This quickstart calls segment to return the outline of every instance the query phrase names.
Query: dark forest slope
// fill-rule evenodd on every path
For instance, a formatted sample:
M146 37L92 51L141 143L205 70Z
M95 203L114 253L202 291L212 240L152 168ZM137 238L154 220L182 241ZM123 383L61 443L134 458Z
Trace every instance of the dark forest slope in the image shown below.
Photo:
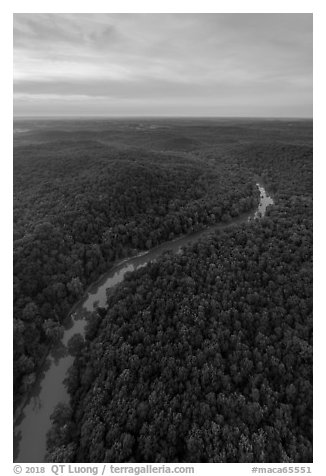
M233 171L245 166L250 172L263 174L266 186L273 191L276 203L263 220L230 229L184 249L182 255L166 255L157 262L129 275L109 298L107 311L99 310L90 322L88 337L71 371L68 385L72 397L71 408L60 406L53 416L54 425L49 437L49 461L176 462L306 462L312 461L312 150L310 145L270 143L263 145L257 142L236 149L228 162ZM212 165L217 158L207 152L207 161Z
M49 345L58 340L62 334L62 321L87 285L108 269L114 261L141 250L148 249L177 235L190 232L220 221L227 221L240 213L253 208L257 200L257 192L251 172L245 167L235 164L225 155L215 154L215 160L211 163L198 156L189 157L175 153L163 153L131 147L127 150L125 144L135 136L124 129L126 140L118 148L88 137L98 137L95 131L68 130L71 124L68 120L64 141L61 134L47 128L48 123L28 133L23 140L18 138L14 150L14 389L15 403L30 389L35 380L38 366Z

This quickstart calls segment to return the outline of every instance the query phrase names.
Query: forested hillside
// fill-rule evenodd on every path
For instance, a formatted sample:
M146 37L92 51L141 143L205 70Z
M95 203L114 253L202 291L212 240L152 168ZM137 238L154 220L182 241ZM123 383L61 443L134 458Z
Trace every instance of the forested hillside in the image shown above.
M115 260L152 247L177 235L189 233L220 221L226 222L255 206L258 193L251 171L239 162L230 161L227 154L213 154L213 160L207 160L198 153L189 155L125 146L124 142L111 144L101 140L90 140L89 135L97 137L96 133L78 132L67 133L43 130L41 126L35 132L22 133L17 140L14 150L14 396L16 404L29 390L36 380L38 367L49 347L57 342L63 334L62 323L72 306L83 293L86 287L110 267ZM132 141L125 127L126 142Z
M276 202L265 218L218 233L184 249L180 255L167 254L158 261L131 274L109 294L107 309L95 311L89 322L86 340L75 342L74 351L77 355L67 383L71 397L71 406L60 405L52 416L53 426L48 438L48 461L61 462L312 462L312 145L281 140L263 143L259 141L226 149L224 156L214 155L211 147L196 154L202 171L205 156L210 172L204 181L200 173L192 183L191 195L201 179L205 191L190 204L205 203L222 207L219 215L210 206L206 214L222 220L224 213L234 214L242 210L240 203L254 203L254 190L250 185L255 174L261 175L268 190L272 192ZM215 175L220 188L224 183L229 202L225 208L213 201L221 196L218 188L211 187L209 178ZM191 170L197 163L191 161Z

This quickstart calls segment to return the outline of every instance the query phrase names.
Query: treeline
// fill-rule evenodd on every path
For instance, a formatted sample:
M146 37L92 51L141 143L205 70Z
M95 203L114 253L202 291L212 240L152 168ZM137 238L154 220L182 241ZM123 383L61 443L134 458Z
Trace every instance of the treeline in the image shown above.
M131 149L120 150L93 141L39 142L14 148L14 394L15 404L35 382L37 367L48 347L62 337L62 322L71 307L82 294L85 287L111 266L114 261L140 250L148 249L177 235L191 232L220 221L228 221L233 217L253 208L257 202L257 191L250 172L244 167L232 164L227 158L220 157L213 166L195 157L191 159Z
M71 407L60 405L52 416L53 426L48 437L48 461L63 462L312 462L312 150L302 147L267 145L256 150L245 149L237 158L263 172L267 187L275 187L277 203L262 220L230 229L184 249L181 255L166 255L157 262L128 275L109 297L107 310L100 309L90 318L85 342L78 339L77 355L67 383L71 397Z

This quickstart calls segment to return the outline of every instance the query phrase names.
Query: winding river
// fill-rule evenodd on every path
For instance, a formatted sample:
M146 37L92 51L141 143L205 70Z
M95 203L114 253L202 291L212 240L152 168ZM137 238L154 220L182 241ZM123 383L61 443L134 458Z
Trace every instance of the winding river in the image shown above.
M239 216L228 223L220 223L198 232L162 244L142 254L120 261L87 290L86 295L78 302L68 320L61 344L50 352L32 392L20 415L16 420L14 430L14 462L39 463L44 462L46 450L46 435L51 426L50 416L58 402L69 403L69 397L64 382L68 370L73 363L74 357L68 354L66 345L70 338L77 333L84 334L87 313L93 310L95 304L105 308L106 302L106 289L111 288L122 281L126 273L137 269L155 260L166 251L180 252L181 247L195 242L200 238L218 229L224 229L233 225L247 222L264 216L268 206L274 203L273 199L269 196L262 185L257 183L260 193L260 201L256 211Z

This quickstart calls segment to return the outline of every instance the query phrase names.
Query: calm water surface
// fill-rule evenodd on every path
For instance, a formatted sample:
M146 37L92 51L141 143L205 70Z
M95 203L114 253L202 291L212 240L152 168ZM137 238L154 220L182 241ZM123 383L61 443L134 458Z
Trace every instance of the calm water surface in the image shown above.
M179 252L182 246L195 242L200 238L217 229L221 229L264 216L268 206L274 204L273 200L266 192L263 186L257 183L260 193L260 201L256 211L234 219L228 224L218 224L201 231L163 244L145 253L123 260L115 266L90 288L87 294L80 302L73 313L66 327L61 344L49 354L41 374L14 428L14 462L39 463L44 462L46 450L46 435L51 425L50 416L58 402L69 403L69 397L64 382L68 370L75 358L68 354L66 346L70 338L75 334L79 333L83 335L86 322L85 317L89 311L93 311L95 304L105 308L106 302L106 289L111 288L122 281L126 273L138 269L155 260L166 251Z

